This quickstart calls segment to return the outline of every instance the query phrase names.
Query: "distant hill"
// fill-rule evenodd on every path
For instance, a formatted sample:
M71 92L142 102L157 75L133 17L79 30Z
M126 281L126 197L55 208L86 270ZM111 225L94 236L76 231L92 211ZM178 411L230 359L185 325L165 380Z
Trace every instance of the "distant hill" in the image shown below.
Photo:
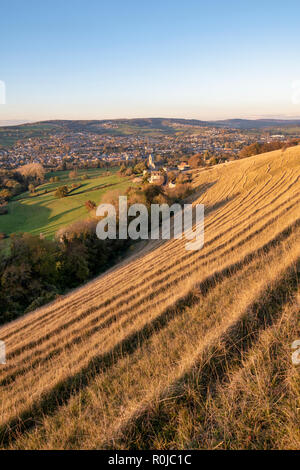
M260 119L255 120L243 119L233 119L210 121L206 121L194 119L164 118L138 118L134 119L88 120L55 120L26 123L17 125L1 126L1 133L7 131L11 133L13 131L21 133L22 131L26 133L30 130L43 131L48 130L55 131L75 131L105 133L110 132L117 133L118 131L127 132L147 131L156 130L162 132L173 132L178 128L183 126L190 127L217 127L224 128L228 127L238 129L249 129L276 128L280 127L285 128L300 126L300 120Z
M262 119L256 120L234 119L211 121L205 121L193 119L151 118L140 118L138 119L93 120L58 120L44 121L33 123L27 123L18 125L0 126L0 148L10 147L20 140L21 141L30 138L44 138L55 133L55 134L75 132L90 133L102 135L123 136L142 136L157 137L165 135L177 135L197 133L202 127L240 129L240 130L258 132L264 129L268 130L274 133L280 133L285 131L288 133L300 133L300 120L290 120Z
M256 129L272 127L287 127L300 126L300 120L261 119L254 120L246 119L233 119L210 121L206 121L194 119L166 118L138 118L134 119L97 120L83 121L85 120L64 120L46 121L35 124L38 125L54 125L71 130L99 130L110 123L118 127L129 126L133 128L140 129L146 128L151 129L169 130L175 125L197 127L229 127L239 129Z
M229 119L227 120L223 120L215 121L215 125L223 127L229 127L239 129L253 129L270 128L274 127L276 128L283 127L281 128L289 127L300 126L300 120L293 120L271 119L259 119L255 120L239 119Z

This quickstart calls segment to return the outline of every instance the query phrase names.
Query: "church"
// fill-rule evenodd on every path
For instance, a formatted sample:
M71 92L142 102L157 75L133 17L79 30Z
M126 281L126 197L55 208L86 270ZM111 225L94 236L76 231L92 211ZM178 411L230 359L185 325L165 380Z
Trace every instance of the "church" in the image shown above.
M148 165L149 170L155 170L156 168L154 160L154 158L151 153L148 158L147 167Z

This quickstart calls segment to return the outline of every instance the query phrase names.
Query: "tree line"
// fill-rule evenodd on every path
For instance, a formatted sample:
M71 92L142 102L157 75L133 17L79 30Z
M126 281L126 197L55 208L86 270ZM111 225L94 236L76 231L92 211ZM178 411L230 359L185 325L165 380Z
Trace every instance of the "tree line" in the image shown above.
M254 156L259 154L266 153L271 151L280 150L280 149L285 150L289 147L298 145L300 142L297 138L288 142L277 141L260 143L261 142L257 142L244 147L240 152L239 154L240 158L242 158Z

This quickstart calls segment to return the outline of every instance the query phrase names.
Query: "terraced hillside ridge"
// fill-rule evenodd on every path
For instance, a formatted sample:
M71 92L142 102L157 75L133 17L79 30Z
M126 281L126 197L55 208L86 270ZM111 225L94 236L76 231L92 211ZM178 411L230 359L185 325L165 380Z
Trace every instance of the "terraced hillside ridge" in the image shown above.
M7 364L1 366L0 442L2 448L37 449L70 448L300 448L299 423L300 369L291 362L291 343L300 337L299 311L300 221L300 147L270 153L198 171L193 183L197 191L192 202L205 204L205 245L201 251L185 251L185 240L153 241L134 257L75 292L1 329L0 336L7 346Z

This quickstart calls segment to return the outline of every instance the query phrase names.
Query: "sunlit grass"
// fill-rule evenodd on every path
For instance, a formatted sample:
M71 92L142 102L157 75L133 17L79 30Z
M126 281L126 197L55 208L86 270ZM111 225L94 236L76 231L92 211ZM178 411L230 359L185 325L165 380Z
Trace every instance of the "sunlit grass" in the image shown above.
M2 367L0 378L1 387L0 432L3 447L26 448L297 448L297 408L294 404L300 385L287 352L298 331L297 292L299 288L300 228L299 223L300 179L300 147L271 153L195 172L193 183L197 191L194 202L204 203L206 208L204 249L187 253L184 240L151 241L143 249L84 287L1 329L0 338L7 344L7 364Z

